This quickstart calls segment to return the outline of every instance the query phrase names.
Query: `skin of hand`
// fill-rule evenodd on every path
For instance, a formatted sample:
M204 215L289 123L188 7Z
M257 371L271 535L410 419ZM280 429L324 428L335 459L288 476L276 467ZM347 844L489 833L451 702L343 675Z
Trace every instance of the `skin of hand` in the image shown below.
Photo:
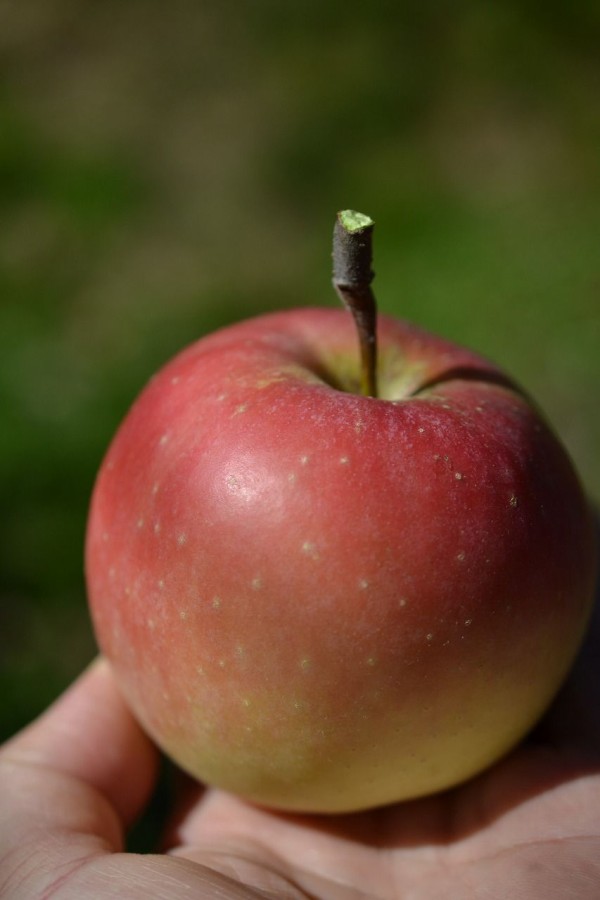
M145 855L124 852L126 832L145 807L156 783L159 755L132 717L119 692L107 661L97 660L63 696L38 719L0 749L0 899L5 900L102 900L109 898L150 900L185 897L338 900L448 900L504 900L508 897L530 900L596 900L600 895L600 606L598 602L585 644L568 681L547 716L527 741L492 769L461 786L436 796L352 815L328 817L283 815L256 808L230 795L190 783L165 826L164 852Z

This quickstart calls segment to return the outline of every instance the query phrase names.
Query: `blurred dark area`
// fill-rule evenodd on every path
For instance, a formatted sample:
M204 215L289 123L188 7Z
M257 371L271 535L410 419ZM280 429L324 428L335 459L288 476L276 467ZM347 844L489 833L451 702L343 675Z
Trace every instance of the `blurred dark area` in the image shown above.
M330 236L336 209L353 206L375 217L375 287L381 309L410 319L488 354L510 371L538 401L567 446L592 496L600 498L600 251L600 5L594 2L387 2L375 4L305 0L302 4L133 0L0 0L0 736L4 738L38 713L96 653L86 607L82 552L88 502L98 464L122 415L154 370L187 342L236 319L278 308L337 303L330 285Z

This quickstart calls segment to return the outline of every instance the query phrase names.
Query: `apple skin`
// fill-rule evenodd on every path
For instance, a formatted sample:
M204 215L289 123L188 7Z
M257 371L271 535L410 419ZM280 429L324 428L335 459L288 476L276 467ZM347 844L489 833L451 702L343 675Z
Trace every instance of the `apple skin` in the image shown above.
M86 569L91 611L101 651L111 660L125 696L145 729L172 759L197 778L274 809L331 813L358 810L432 793L470 778L506 753L536 722L563 681L580 643L590 609L596 565L591 514L567 454L533 406L502 372L480 356L395 319L379 317L379 399L356 395L358 344L351 317L342 310L307 309L263 316L217 332L185 349L150 381L123 422L100 469L92 500L86 544Z

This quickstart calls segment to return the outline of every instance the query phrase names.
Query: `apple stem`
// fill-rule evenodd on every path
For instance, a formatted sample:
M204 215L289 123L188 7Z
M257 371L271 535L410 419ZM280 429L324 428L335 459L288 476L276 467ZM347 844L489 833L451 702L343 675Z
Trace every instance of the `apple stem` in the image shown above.
M337 213L333 237L333 285L344 306L351 312L358 332L361 361L361 393L366 396L377 397L377 312L375 298L371 288L374 273L371 267L372 259L372 235L374 223L370 217L352 210L344 210Z

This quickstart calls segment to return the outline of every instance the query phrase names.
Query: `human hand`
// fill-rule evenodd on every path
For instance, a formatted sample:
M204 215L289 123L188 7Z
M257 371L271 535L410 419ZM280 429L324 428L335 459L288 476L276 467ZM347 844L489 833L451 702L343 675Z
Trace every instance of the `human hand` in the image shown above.
M598 898L600 890L600 604L575 669L549 714L528 740L494 768L458 788L433 797L352 815L330 817L282 815L257 808L222 792L190 784L183 802L166 825L164 852L144 856L124 852L124 834L147 803L157 777L158 754L124 705L106 661L97 661L52 708L0 750L0 897L4 900L138 898L149 900L185 897L350 900L373 898L380 900L461 900Z

